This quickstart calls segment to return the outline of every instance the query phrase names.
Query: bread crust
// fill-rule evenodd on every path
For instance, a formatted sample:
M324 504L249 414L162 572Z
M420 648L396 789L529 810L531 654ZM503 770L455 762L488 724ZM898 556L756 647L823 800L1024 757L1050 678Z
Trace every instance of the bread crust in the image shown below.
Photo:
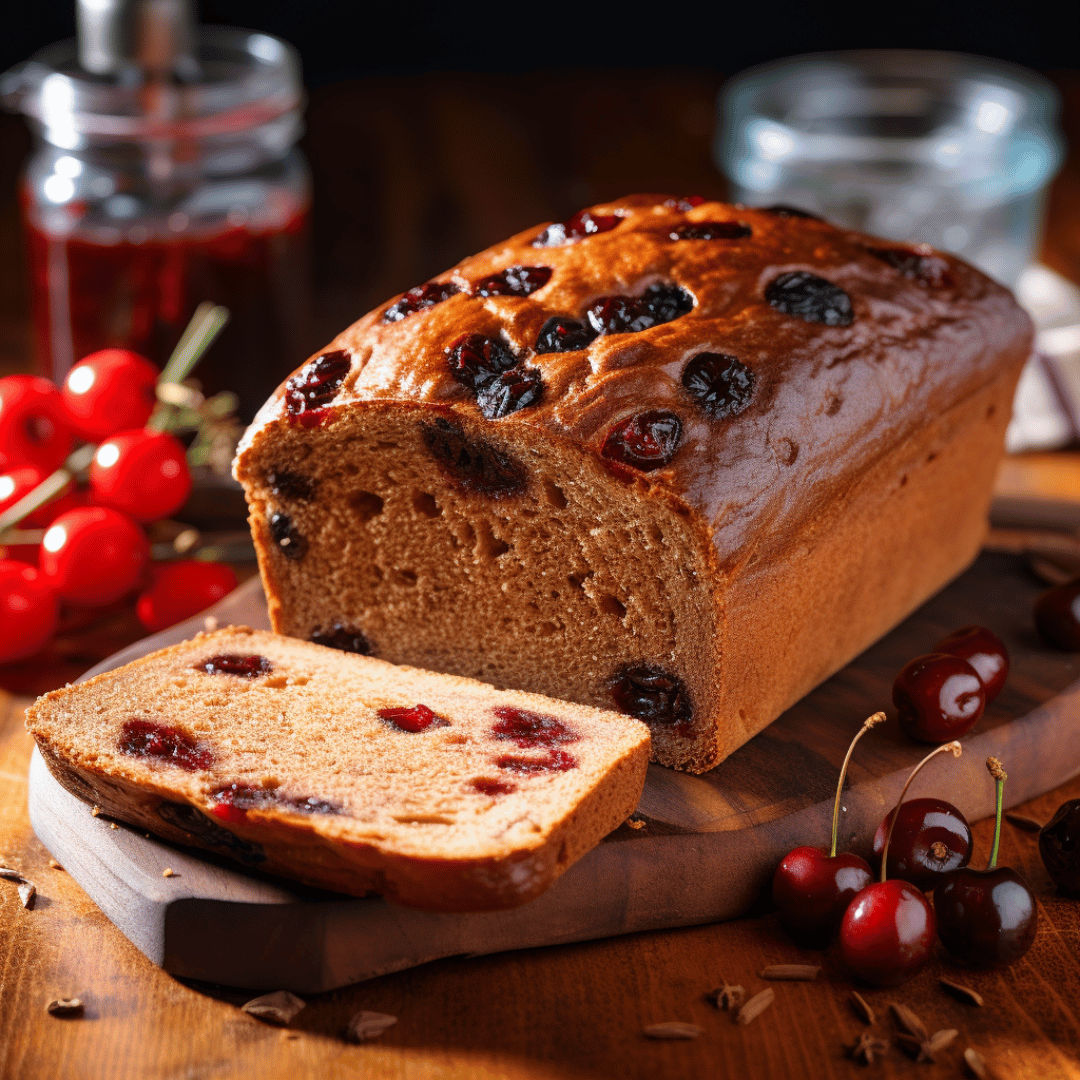
M448 299L392 323L384 318L393 301L370 312L321 351L342 350L352 358L348 378L315 427L303 427L285 408L284 385L261 411L242 442L235 469L251 503L253 531L275 628L305 637L311 627L300 594L317 586L300 565L287 565L267 529L267 515L279 505L266 476L280 462L317 462L339 435L380 416L444 417L528 462L542 445L573 474L585 456L596 464L594 486L633 492L643 511L685 529L693 581L673 583L673 642L661 662L688 682L694 701L693 728L675 736L654 724L654 753L660 762L697 772L712 767L800 696L878 637L968 564L982 529L1014 386L1031 347L1031 322L1006 290L957 258L919 246L896 245L816 220L711 202L690 207L662 196L640 195L590 208L594 216L618 215L618 226L559 247L536 247L538 226L463 261L434 280L458 288ZM677 284L694 296L693 311L640 332L601 335L579 352L537 353L537 334L551 316L579 319L599 296L640 295L657 281ZM473 394L450 373L446 351L465 332L496 338L543 377L540 401L496 420L483 419ZM613 428L647 409L673 413L682 422L679 448L667 465L650 472L611 468L601 451ZM725 419L707 414L682 382L689 361L705 351L734 357L753 374L753 391L746 409ZM770 284L797 271L810 273L844 290L852 308L849 325L824 325L779 310L768 301ZM917 486L887 507L880 498L913 473L929 443L978 446L979 460L929 484L934 496L915 501ZM615 703L598 677L588 683L568 664L561 692L532 656L529 664L505 663L490 679L609 707ZM477 674L468 657L443 656L398 627L383 629L377 652L392 659ZM519 265L550 267L550 281L528 296L477 296L479 281ZM821 619L800 578L859 601L868 609L838 631ZM672 240L680 228L712 222L740 223L750 235L728 240ZM865 545L868 520L876 522L870 557L836 561L842 536ZM366 626L386 596L372 587L369 601L352 603L348 616ZM880 604L860 582L891 577L918 583L906 591L885 587ZM768 657L770 632L793 655L786 667ZM915 509L922 524L890 528L890 514ZM648 550L615 546L608 556L658 561ZM339 527L301 507L314 534ZM628 654L643 630L626 626L626 661L653 660ZM935 273L921 278L903 260L923 258ZM800 554L821 542L834 565ZM996 410L989 421L973 403Z
M202 847L252 868L350 895L380 894L398 903L434 911L484 911L514 907L535 898L636 808L650 755L647 729L628 718L524 694L505 694L463 679L392 667L384 662L233 626L154 653L89 681L46 694L27 710L27 723L52 774L67 790L107 815L182 845ZM464 769L493 770L484 760L507 746L489 735L493 708L508 705L563 719L578 737L569 744L581 768L551 776L504 773L517 791L488 798L462 786L454 752L471 756ZM123 722L133 716L170 723L215 749L213 767L188 771L166 762L130 756L118 749ZM265 783L271 748L281 752L287 740L292 759L280 762L274 782L283 790L332 792L341 810L331 813L292 812L287 804L266 804L222 819L215 794L226 782ZM393 730L385 736L373 706L412 697L442 702L449 725L441 741ZM199 674L192 665L214 654L244 650L271 658L279 685L268 688L230 676ZM332 767L322 773L302 756L327 739L333 744ZM369 758L391 773L412 766L398 783L380 784ZM418 830L401 826L401 820L415 820ZM176 680L188 680L178 694Z

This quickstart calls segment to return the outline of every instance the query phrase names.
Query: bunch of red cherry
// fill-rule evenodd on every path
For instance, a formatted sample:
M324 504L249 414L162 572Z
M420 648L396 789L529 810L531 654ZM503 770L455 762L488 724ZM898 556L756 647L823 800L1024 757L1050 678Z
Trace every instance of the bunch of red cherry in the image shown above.
M1005 683L1009 665L1007 649L997 636L983 627L967 627L940 641L933 652L910 662L895 680L893 695L904 731L918 740L940 744L918 764L909 777L896 806L878 826L872 848L879 867L878 881L868 862L853 853L837 853L840 800L848 765L858 739L886 716L880 712L869 718L853 739L841 769L833 815L831 849L804 846L791 851L778 866L773 877L773 897L781 919L796 941L811 947L823 947L838 935L841 954L852 975L876 986L896 986L916 974L928 961L937 937L952 956L973 966L1007 965L1024 955L1034 939L1038 915L1032 891L1018 873L997 863L1006 773L994 757L986 763L996 785L996 822L993 846L986 871L969 868L973 836L963 813L942 798L904 800L914 777L932 758L945 751L960 757L961 745L954 739L970 730ZM933 906L925 894L933 890Z
M0 534L0 664L34 655L50 640L57 626L61 605L106 606L142 588L135 609L146 629L156 631L199 612L236 586L236 577L228 567L194 559L151 565L151 548L143 526L174 514L187 500L192 484L184 445L171 434L146 426L156 406L159 372L151 362L133 352L110 348L87 356L70 370L60 389L43 377L16 375L0 379L0 517L7 529ZM13 522L1 517L33 492L50 498ZM78 486L73 477L92 451L85 486ZM78 441L89 445L72 455Z

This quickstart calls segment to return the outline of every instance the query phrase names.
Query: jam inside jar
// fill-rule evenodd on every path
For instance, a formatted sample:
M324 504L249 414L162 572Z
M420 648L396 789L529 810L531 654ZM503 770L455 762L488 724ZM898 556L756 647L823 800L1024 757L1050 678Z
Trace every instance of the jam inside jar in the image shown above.
M294 143L301 130L302 95L298 63L290 47L270 36L217 27L198 27L194 51L196 65L188 79L137 85L86 74L71 43L53 45L7 76L5 103L26 113L37 143L24 175L21 204L29 258L38 362L42 373L59 382L80 358L101 348L130 348L163 367L197 306L205 300L228 307L231 319L194 372L207 395L228 389L239 395L239 415L247 421L307 352L309 179L306 166Z

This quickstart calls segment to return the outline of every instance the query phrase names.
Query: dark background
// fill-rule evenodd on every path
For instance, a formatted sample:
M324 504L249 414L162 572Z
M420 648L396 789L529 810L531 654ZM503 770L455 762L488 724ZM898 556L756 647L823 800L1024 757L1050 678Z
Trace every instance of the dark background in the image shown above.
M724 196L725 186L712 158L717 96L727 76L753 64L808 50L872 47L932 48L979 53L1029 66L1049 75L1064 96L1063 124L1073 146L1080 146L1080 4L939 1L935 3L854 4L815 0L686 6L668 2L629 7L538 3L527 0L426 4L240 0L201 0L201 20L267 31L289 40L301 53L310 98L303 148L313 175L312 245L315 291L312 351L369 308L507 235L546 220L564 218L585 205L639 190ZM0 312L0 372L27 368L33 359L24 271L16 208L17 176L31 144L21 120L0 115ZM0 70L16 63L38 48L74 32L74 0L9 3L0 40ZM1074 154L1051 190L1058 227L1044 255L1058 269L1080 279L1080 164Z

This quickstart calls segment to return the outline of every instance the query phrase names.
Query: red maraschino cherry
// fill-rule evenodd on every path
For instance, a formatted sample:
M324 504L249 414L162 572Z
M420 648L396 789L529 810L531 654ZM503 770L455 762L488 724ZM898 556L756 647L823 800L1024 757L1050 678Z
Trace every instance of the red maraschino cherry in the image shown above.
M851 853L837 853L840 804L846 772L856 743L870 728L885 720L885 713L878 712L867 719L851 742L841 768L834 805L830 848L805 846L794 849L785 856L774 873L772 892L782 922L790 934L801 943L811 947L824 947L835 933L851 900L872 881L873 875L867 861Z
M1023 877L1009 867L997 867L1003 803L1003 789L1007 775L998 759L989 757L987 767L996 784L996 815L994 839L987 869L979 870L969 867L952 871L935 891L935 904L940 940L951 955L975 967L987 967L1010 964L1025 954L1035 938L1038 920L1034 895Z
M856 895L845 913L840 927L839 944L844 962L855 977L870 984L883 987L898 985L915 975L926 963L932 951L936 931L935 912L921 891L906 881L886 879L889 842L906 793L916 775L937 754L948 751L958 758L962 752L961 744L955 741L936 748L915 767L904 786L894 812L882 855L880 880L864 888Z

